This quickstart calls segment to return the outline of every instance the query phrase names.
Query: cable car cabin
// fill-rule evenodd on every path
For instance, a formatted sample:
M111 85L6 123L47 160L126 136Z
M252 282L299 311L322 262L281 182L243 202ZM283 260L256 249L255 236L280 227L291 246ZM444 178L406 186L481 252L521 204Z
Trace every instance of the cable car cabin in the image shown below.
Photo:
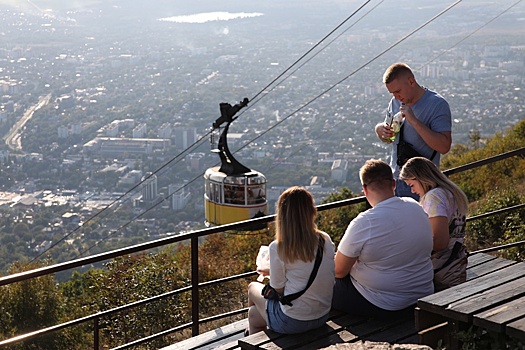
M256 171L252 170L242 174L228 175L220 171L219 167L208 168L205 174L205 219L207 225L222 225L264 216L268 215L268 209L266 195L266 179L264 175ZM251 229L260 229L266 227L266 223L261 226Z

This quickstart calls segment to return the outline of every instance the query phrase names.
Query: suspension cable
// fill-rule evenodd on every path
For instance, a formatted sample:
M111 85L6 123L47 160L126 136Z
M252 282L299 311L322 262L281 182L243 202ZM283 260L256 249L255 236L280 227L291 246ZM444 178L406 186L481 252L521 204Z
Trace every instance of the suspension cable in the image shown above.
M446 8L397 41L349 74L285 117L246 143L234 152L235 153L243 149L291 117L296 114L327 93L385 54L429 24L454 7L463 0L457 0ZM274 79L255 95L252 100L257 98L264 91L281 77L289 71L318 46L372 0L368 0L328 34L284 71ZM124 194L112 202L92 217L86 223L93 219L124 197L161 170L169 165L182 154L186 152L190 147L180 153L177 157L173 158L129 190ZM136 220L156 207L160 203L157 203L142 213L133 218L113 232L117 232L126 227ZM80 226L67 234L32 260L37 259L58 244L63 241L73 233L79 230ZM202 174L194 178L191 182L184 185L182 189L202 176ZM209 135L210 132L194 143L192 146L200 142L205 137ZM88 251L102 241L97 241L94 245L87 249ZM112 236L111 232L107 237Z

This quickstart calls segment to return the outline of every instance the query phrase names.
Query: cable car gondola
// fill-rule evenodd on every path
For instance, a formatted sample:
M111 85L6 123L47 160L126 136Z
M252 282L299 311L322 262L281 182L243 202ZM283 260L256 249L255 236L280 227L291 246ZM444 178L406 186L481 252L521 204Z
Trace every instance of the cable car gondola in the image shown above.
M205 215L206 225L222 225L250 219L268 215L268 208L266 196L266 178L262 173L248 168L237 161L230 152L227 143L227 134L230 124L235 120L234 115L249 102L247 98L233 106L227 103L220 103L221 116L213 124L213 130L220 129L222 124L227 123L218 140L218 148L212 151L219 154L221 161L221 165L207 169L204 175L205 183ZM266 228L266 223L258 227L251 227L251 229L259 229Z

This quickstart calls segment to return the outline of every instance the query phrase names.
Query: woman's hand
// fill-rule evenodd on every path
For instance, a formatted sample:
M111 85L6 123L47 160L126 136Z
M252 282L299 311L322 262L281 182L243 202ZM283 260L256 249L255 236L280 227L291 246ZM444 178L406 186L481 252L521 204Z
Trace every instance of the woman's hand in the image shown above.
M261 275L266 277L270 275L270 270L268 269L257 269L256 272Z

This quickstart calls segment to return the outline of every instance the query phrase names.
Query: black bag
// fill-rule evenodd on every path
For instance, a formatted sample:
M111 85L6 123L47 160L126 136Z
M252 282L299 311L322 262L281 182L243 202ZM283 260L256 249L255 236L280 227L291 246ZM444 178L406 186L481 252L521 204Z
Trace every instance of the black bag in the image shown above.
M422 155L412 148L412 145L400 139L400 140L397 146L397 164L401 167L411 158L420 156Z
M280 301L284 305L294 306L291 302L292 300L296 299L306 292L306 291L313 282L316 276L323 257L324 239L319 235L319 243L313 270L310 276L306 286L303 290L292 294L286 295L280 295L268 282L263 288L261 295L266 299L271 299Z
M279 293L272 287L271 287L270 283L267 283L263 288L262 292L261 293L265 299L267 299L280 300L281 298Z
M404 123L401 127L399 134L399 141L397 145L397 165L401 167L410 159L416 157L422 157L422 155L413 148L411 144L404 141L403 139L403 135ZM437 152L435 149L430 159L432 161Z

